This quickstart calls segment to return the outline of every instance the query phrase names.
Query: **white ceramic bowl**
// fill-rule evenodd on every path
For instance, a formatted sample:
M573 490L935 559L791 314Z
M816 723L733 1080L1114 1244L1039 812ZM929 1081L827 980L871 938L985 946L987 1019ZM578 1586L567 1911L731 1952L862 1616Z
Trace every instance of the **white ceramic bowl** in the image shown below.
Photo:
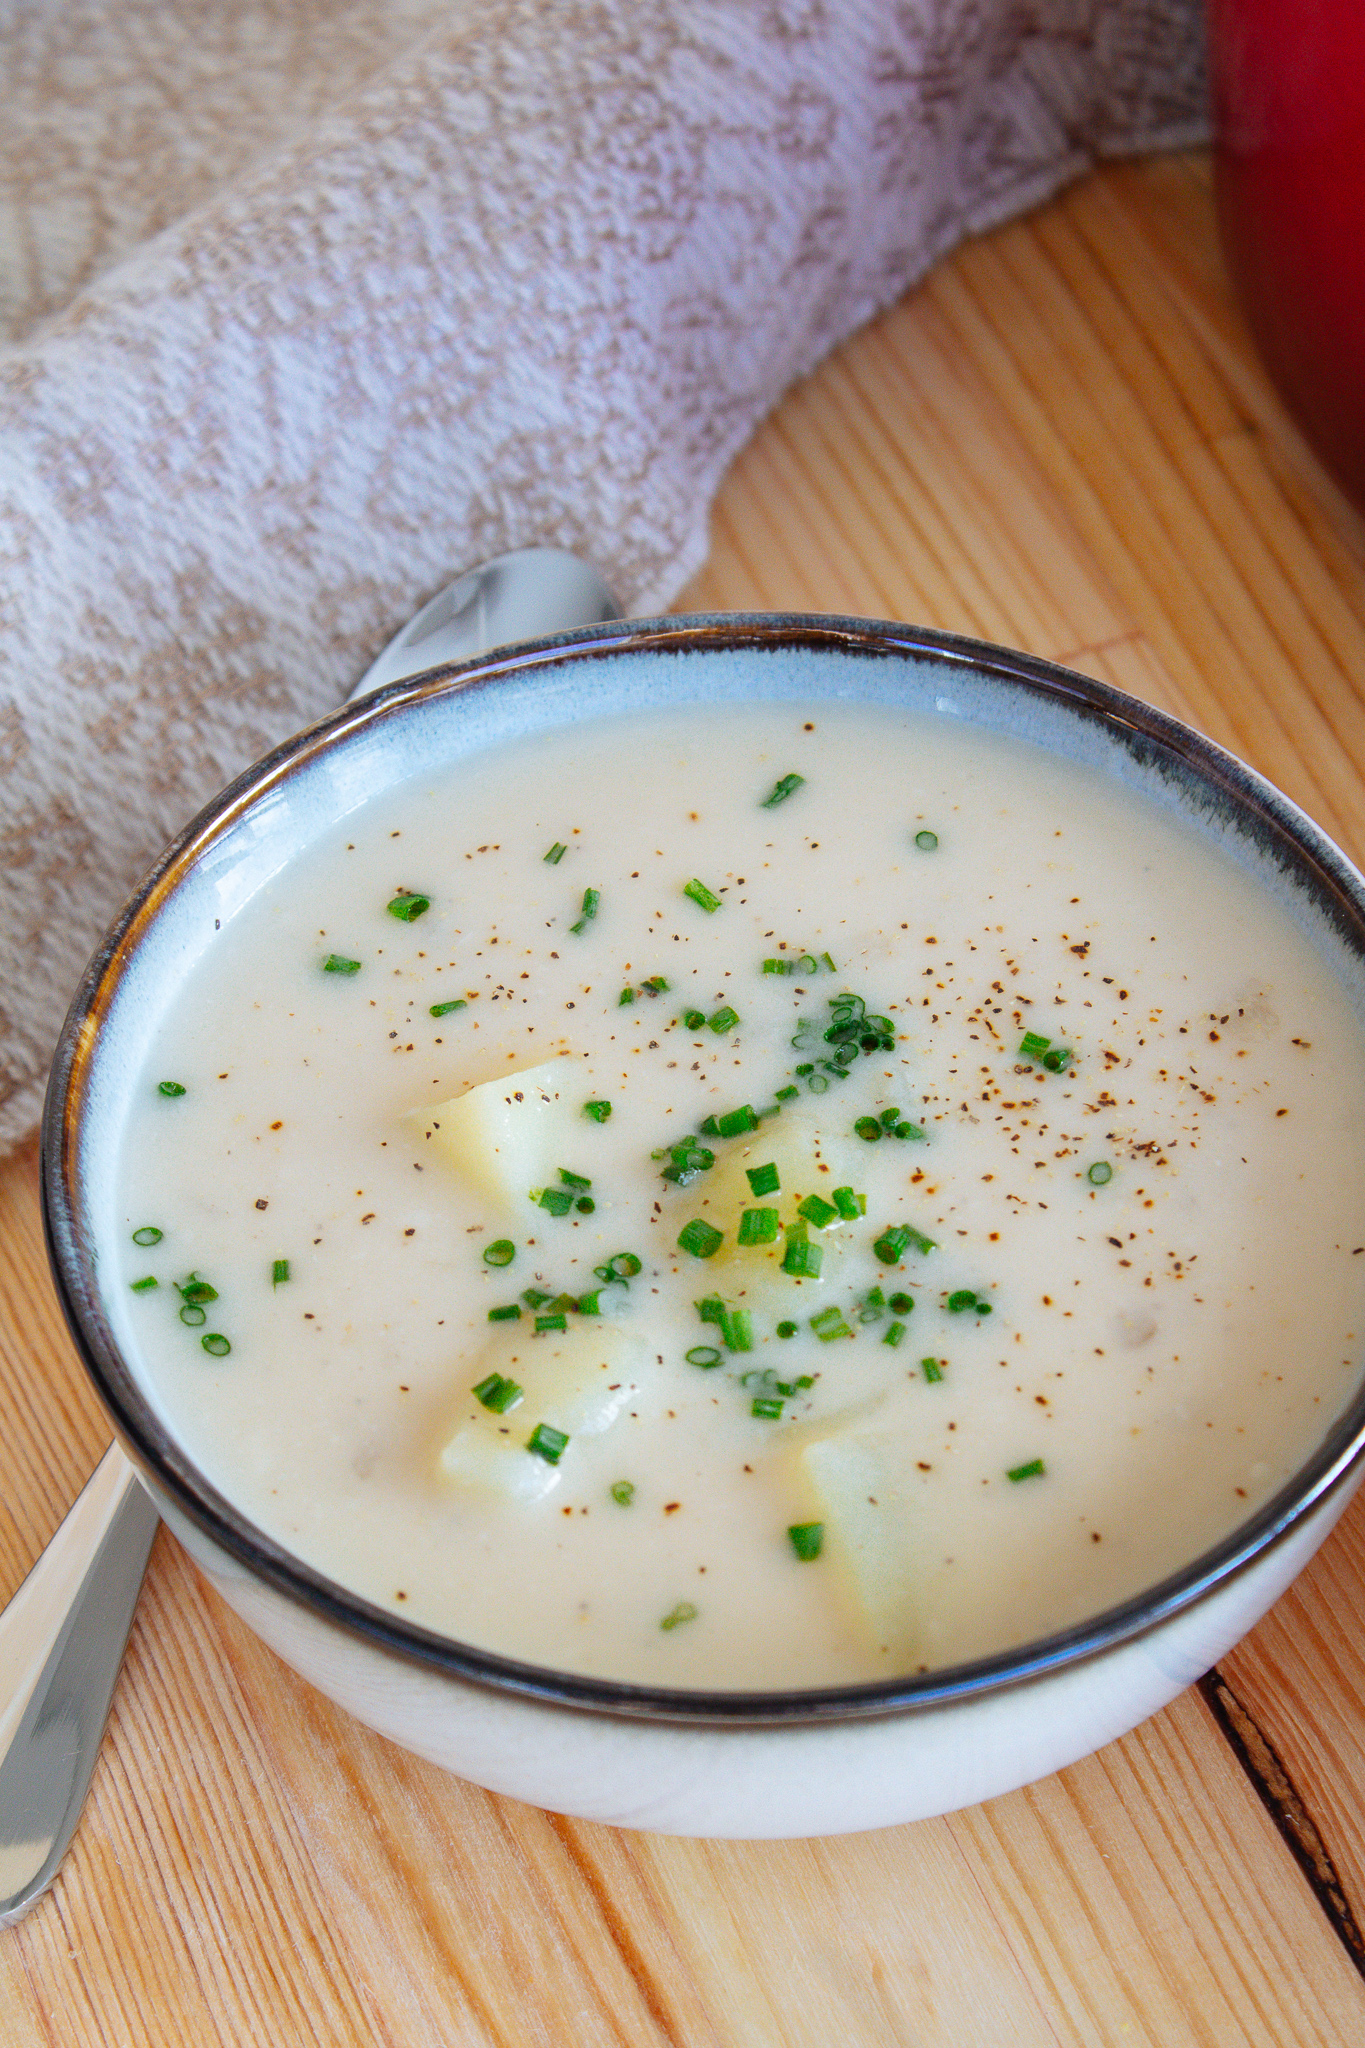
M1287 799L1233 758L1150 707L1049 663L928 631L842 619L725 616L596 626L395 684L321 722L242 775L166 850L96 954L73 1004L55 1062L44 1124L43 1198L56 1279L72 1329L115 1429L166 1520L229 1604L293 1667L364 1722L416 1752L483 1785L553 1809L634 1827L706 1835L792 1836L862 1829L947 1811L1025 1783L1085 1754L1139 1722L1208 1668L1263 1614L1327 1534L1365 1470L1365 1392L1358 1395L1296 1478L1224 1541L1142 1596L1053 1638L954 1670L817 1692L707 1694L619 1684L525 1666L429 1633L363 1601L291 1556L210 1485L154 1412L117 1340L101 1287L102 1247L113 1243L115 1161L141 1047L211 936L294 852L354 802L434 765L531 731L657 703L793 696L910 704L1029 739L1138 789L1226 846L1307 929L1360 1008L1365 939L1365 881ZM803 649L798 683L782 651Z

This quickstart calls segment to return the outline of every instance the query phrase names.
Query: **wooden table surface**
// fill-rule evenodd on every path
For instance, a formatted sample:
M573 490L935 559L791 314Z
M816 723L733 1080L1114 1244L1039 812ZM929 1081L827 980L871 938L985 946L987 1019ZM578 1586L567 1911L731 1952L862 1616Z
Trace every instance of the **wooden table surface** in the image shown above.
M1130 1736L1055 1778L953 1817L837 1840L741 1845L634 1835L529 1810L441 1774L368 1733L294 1677L207 1591L165 1532L159 1536L83 1827L57 1884L23 1924L0 1936L0 2039L6 2044L509 2044L741 2044L741 2048L1034 2048L1034 2044L1342 2044L1365 2041L1365 1494L1301 1581L1216 1672ZM1178 712L1272 776L1359 860L1365 855L1365 530L1298 441L1254 360L1215 250L1206 160L1177 156L1105 169L1030 218L969 245L793 392L735 464L716 509L713 552L681 608L790 607L864 613L961 630L1055 657ZM8 1422L0 1448L0 1597L14 1590L98 1457L107 1433L74 1360L45 1275L31 1148L0 1170L0 1358Z

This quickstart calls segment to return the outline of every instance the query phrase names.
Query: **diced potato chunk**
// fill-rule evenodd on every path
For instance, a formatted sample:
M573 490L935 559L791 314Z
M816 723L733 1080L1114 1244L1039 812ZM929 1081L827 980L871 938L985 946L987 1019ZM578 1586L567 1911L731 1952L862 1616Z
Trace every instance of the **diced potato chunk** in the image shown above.
M540 1499L558 1484L575 1438L600 1434L610 1428L638 1388L644 1348L640 1338L616 1324L576 1319L565 1333L522 1334L526 1324L501 1326L466 1370L471 1389L496 1373L522 1387L524 1398L501 1415L484 1407L470 1390L462 1400L457 1428L439 1453L438 1467L443 1477L522 1501ZM571 1438L560 1464L552 1464L524 1447L537 1424L544 1422Z
M698 1180L678 1200L694 1197L691 1211L725 1232L725 1242L709 1264L707 1279L737 1305L781 1314L799 1314L805 1304L837 1283L849 1226L837 1217L823 1230L811 1227L810 1234L823 1253L819 1278L796 1278L782 1270L786 1226L796 1221L799 1201L812 1194L827 1195L832 1176L819 1170L822 1139L811 1123L790 1112L767 1120L743 1141L717 1141L717 1166ZM774 1243L763 1246L739 1246L739 1221L744 1208L777 1208L781 1227ZM780 1190L770 1195L754 1196L747 1179L747 1170L771 1162L778 1166Z
M584 1129L579 1103L565 1092L577 1069L567 1060L557 1059L471 1087L464 1094L417 1113L433 1149L484 1198L518 1214L526 1212L529 1193L549 1182L558 1183L558 1167L575 1168L575 1156L582 1150Z
M885 1650L899 1669L909 1668L922 1657L923 1629L919 1610L925 1536L918 1495L903 1438L864 1424L836 1429L807 1442L795 1457L802 1484L825 1524L824 1550L842 1596L854 1613L875 1650Z

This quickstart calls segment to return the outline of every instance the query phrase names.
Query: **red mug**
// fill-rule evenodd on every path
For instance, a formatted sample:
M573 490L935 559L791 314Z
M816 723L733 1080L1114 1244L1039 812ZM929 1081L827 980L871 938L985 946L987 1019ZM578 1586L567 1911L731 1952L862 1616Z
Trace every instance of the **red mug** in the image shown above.
M1208 0L1215 139L1215 191L1224 250L1254 337L1281 396L1325 464L1359 505L1365 508L1365 0Z

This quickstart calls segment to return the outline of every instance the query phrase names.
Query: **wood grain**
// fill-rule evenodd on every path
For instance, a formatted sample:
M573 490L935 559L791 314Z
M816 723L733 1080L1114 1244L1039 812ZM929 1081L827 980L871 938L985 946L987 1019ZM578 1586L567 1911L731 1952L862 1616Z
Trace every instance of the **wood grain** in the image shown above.
M745 1845L664 1840L546 1816L445 1777L361 1729L286 1671L202 1585L168 1536L159 1538L83 1828L54 1890L20 1927L0 1936L0 2042L84 2044L620 2044L690 2048L1048 2047L1052 2044L1324 2044L1365 2039L1365 1981L1243 1762L1255 1752L1280 1813L1295 1803L1347 1913L1365 1922L1365 1506L1355 1507L1304 1577L1220 1672L1247 1742L1196 1691L1093 1759L1025 1791L944 1820L833 1841ZM1324 477L1271 393L1229 297L1213 234L1206 163L1177 157L1108 168L1028 219L965 247L794 391L734 465L715 509L712 551L683 608L804 608L909 618L1059 657L1188 718L1278 780L1358 857L1365 849L1365 526ZM0 1169L0 1368L9 1426L0 1442L0 1595L12 1592L97 1458L105 1437L44 1276L32 1149Z

